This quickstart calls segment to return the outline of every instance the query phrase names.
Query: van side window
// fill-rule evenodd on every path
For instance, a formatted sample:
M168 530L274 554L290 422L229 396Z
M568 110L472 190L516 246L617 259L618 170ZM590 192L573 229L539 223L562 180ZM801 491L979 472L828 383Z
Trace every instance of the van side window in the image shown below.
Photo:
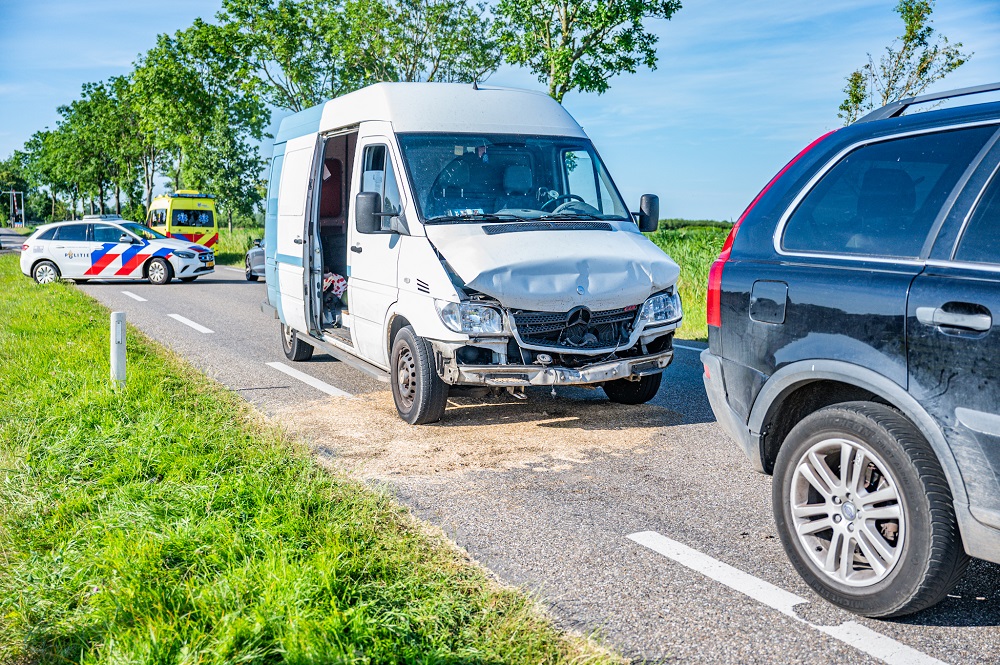
M363 160L361 192L378 192L382 198L382 211L397 214L401 213L401 203L398 183L396 179L387 146L383 145L374 145L365 148ZM382 230L389 230L391 217L385 216L381 218Z
M1000 263L1000 176L994 176L977 206L962 235L962 236L953 260L980 263Z
M997 129L992 126L931 133L874 143L857 148L830 169L806 196L787 222L782 240L784 250L868 256L915 258L919 256L932 225L943 204L974 157Z

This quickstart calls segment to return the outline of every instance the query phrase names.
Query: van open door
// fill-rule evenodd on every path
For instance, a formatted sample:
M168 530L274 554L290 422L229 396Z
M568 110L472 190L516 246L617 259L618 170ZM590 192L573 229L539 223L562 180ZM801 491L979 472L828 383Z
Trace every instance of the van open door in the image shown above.
M313 246L309 215L315 156L318 134L315 133L289 140L286 144L282 163L277 204L277 230L275 242L275 274L277 283L278 309L285 324L303 335L310 333L307 310L307 295L309 291L310 270Z

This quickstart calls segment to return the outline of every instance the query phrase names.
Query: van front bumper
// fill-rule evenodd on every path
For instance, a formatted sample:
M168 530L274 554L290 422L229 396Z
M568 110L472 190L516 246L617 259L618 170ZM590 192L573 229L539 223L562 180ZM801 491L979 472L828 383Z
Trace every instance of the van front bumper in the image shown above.
M442 380L451 385L481 385L499 387L574 385L594 384L621 379L637 378L662 372L672 361L673 349L647 355L596 363L577 368L535 365L460 365L454 356L447 357L440 353L435 352L435 363L437 371Z

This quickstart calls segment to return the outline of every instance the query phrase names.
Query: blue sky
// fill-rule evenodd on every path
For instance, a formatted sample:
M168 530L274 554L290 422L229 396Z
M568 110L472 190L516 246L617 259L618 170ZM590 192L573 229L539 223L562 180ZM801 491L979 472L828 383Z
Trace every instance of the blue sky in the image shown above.
M569 94L563 103L589 133L630 205L637 206L641 193L658 193L663 217L734 219L762 186L798 150L819 135L842 124L836 115L846 75L866 61L866 52L877 56L901 30L901 21L892 10L896 0L839 0L823 2L804 0L685 0L685 6L672 20L649 23L659 37L659 69L615 78L610 91L602 96ZM0 0L0 158L20 147L35 130L55 124L57 106L74 100L82 83L128 72L135 57L153 45L157 34L185 27L197 16L211 18L219 2L188 0L87 0ZM932 89L944 89L1000 81L1000 3L995 0L941 0L936 9L934 26L975 53L970 62ZM493 75L489 83L542 89L531 73L507 68Z

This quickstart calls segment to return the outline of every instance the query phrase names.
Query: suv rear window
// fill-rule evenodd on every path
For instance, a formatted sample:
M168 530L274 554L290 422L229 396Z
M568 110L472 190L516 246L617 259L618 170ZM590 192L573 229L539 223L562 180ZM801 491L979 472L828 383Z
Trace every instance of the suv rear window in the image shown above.
M980 127L919 135L869 144L852 151L831 169L807 195L787 222L782 240L783 250L906 258L918 257L932 225L944 202L972 160L996 130L994 126Z
M977 206L963 234L954 259L960 261L983 263L1000 263L1000 175L995 175Z

